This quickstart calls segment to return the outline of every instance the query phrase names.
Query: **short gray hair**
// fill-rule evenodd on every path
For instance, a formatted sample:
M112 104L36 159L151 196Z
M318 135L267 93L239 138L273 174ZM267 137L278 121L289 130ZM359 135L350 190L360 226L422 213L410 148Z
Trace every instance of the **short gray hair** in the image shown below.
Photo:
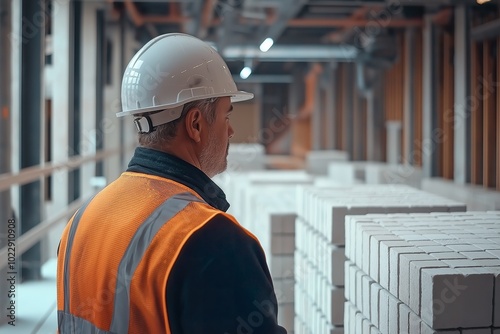
M178 124L183 120L188 111L194 108L200 109L209 124L213 124L216 117L216 106L219 98L209 98L211 99L198 100L186 103L183 108L181 116L177 119L168 123L159 125L151 133L139 133L138 137L140 145L145 147L158 148L167 143L176 136Z

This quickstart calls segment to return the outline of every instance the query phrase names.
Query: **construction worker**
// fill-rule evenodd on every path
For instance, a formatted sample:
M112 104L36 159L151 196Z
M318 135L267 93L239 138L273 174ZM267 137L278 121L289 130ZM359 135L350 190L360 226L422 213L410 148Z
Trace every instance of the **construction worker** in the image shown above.
M137 52L126 68L122 83L122 111L117 116L132 115L139 134L139 146L124 173L80 208L63 231L58 256L57 287L58 295L58 321L59 333L138 333L207 334L286 333L285 329L277 324L277 301L264 253L257 239L226 212L229 206L222 191L210 178L226 169L229 140L234 133L228 118L233 109L232 103L251 99L254 94L238 91L225 62L213 48L197 38L183 34L166 34L153 39Z

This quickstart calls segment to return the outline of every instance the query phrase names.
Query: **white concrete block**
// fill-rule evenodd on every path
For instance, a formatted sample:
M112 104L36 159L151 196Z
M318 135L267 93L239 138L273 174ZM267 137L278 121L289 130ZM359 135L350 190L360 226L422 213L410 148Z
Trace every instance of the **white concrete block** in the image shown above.
M271 234L295 234L295 220L297 215L294 213L287 214L285 213L274 213L270 212L271 224Z
M409 334L420 334L421 325L420 327L421 320L420 317L413 312L410 312L409 315Z
M358 234L359 232L364 230L375 229L379 230L380 228L379 224L368 218L363 219L362 216L356 216L350 215L345 217L345 227L346 239L349 239L346 243L346 257L347 257L354 262L356 258L357 247L359 243Z
M490 251L494 250L496 251L500 250L500 244L494 243L485 243L481 244L478 244L478 246L481 250ZM499 253L494 252L497 254ZM499 258L498 255L497 258Z
M400 165L384 164L375 163L367 165L365 169L366 181L367 184L405 184L417 188L421 188L422 173L421 169L413 166Z
M379 319L380 299L380 291L382 290L381 286L376 283L371 284L370 301L370 320L378 329L379 327Z
M373 326L371 324L365 317L362 321L362 329L361 333L364 334L369 334L371 330L370 328Z
M410 304L410 281L416 277L410 276L410 263L413 261L426 261L433 260L433 257L427 254L423 253L401 253L399 259L399 267L398 274L400 276L396 279L395 277L391 276L391 282L395 282L398 281L398 289L397 293L391 292L403 302L408 305ZM395 281L392 281L393 277ZM392 288L395 289L394 285Z
M421 280L421 272L423 269L438 268L446 268L447 266L440 261L436 260L432 260L428 261L416 261L410 262L410 277L414 278L410 280L410 300L409 307L416 313L421 316L420 310L421 300L421 291L422 287Z
M309 151L306 155L306 169L308 173L315 175L328 175L328 169L330 164L336 161L349 161L349 155L346 151L332 150L322 150L320 151Z
M351 301L350 289L350 285L351 273L350 275L351 266L353 266L352 261L351 263L348 259L347 261L345 261L344 269L345 275L345 282L344 286L345 292L345 299L349 301L350 299Z
M388 333L399 333L399 315L400 317L399 310L399 306L402 302L391 294L389 294L388 297L388 309L389 313L388 322Z
M416 247L425 246L432 246L441 245L431 240L415 240L417 241L412 241L412 245Z
M339 184L344 185L352 185L359 184L364 182L365 176L365 167L366 163L362 162L352 162L337 161L331 162L328 166L328 177L335 181Z
M364 293L362 285L363 285L363 276L365 276L365 275L359 268L356 272L356 295L353 303L352 299L351 301L359 310L362 308L363 302Z
M350 291L349 294L350 298L349 300L353 301L355 304L357 294L356 275L356 274L358 270L356 266L354 265L349 268L349 287Z
M396 333L409 333L409 319L411 310L409 308L406 304L400 302L399 307L399 331Z
M294 275L294 256L290 255L272 255L269 257L271 275L273 279L288 278L293 279Z
M365 229L358 234L356 240L358 240L358 244L356 246L355 261L356 265L362 269L369 274L370 243L370 239L375 236L390 236L391 241L405 242L400 239L396 239L392 233L383 227L379 226L378 228L368 229L370 230ZM389 241L387 237L386 237L384 241Z
M479 259L475 260L465 259L453 259L449 260L441 260L451 268L471 267L490 266L500 266L500 260L496 259Z
M294 330L294 304L292 303L288 303L282 304L282 303L278 305L278 315L277 319L279 324L287 329L287 332L293 332Z
M434 258L438 260L458 259L465 259L467 258L463 255L457 252L445 252L441 253L430 253L429 255Z
M426 253L430 254L431 253L440 253L449 252L452 250L448 247L440 245L435 245L437 246L420 246L418 247ZM439 239L437 238L433 238L432 235L425 234L427 235L425 236L432 240L433 239Z
M378 263L379 246L381 241L403 241L400 237L394 235L388 234L381 234L377 235L372 235L368 242L363 244L364 254L363 261L360 268L368 274L371 274L370 266L372 261ZM374 271L378 272L378 267ZM378 280L378 275L376 275L376 276Z
M452 245L446 246L449 248L457 252L468 251L478 251L481 249L471 244L455 244L457 245Z
M380 266L381 258L380 254L384 252L388 254L386 248L391 247L408 247L412 246L408 242L400 240L388 240L376 238L372 238L370 241L370 269L369 274L376 282L380 282ZM383 243L385 247L381 249L380 245ZM389 265L387 262L387 266Z
M345 334L348 334L352 332L350 324L352 323L350 322L351 316L351 305L348 300L344 304L344 330Z
M365 276L362 276L362 283L361 287L362 293L362 302L360 310L366 318L371 319L370 308L371 300L370 302L371 293L370 295L371 288L371 284L375 282L367 275L363 275Z
M385 289L381 289L379 295L379 318L378 329L383 333L388 333L389 327L389 296L390 294Z
M293 304L294 300L294 293L295 283L293 278L291 279L273 279L274 288L278 303L286 304L289 303Z
M393 263L396 271L397 267L398 255L403 254L414 254L423 253L419 248L413 247L408 246L408 243L404 242L396 241L389 241L385 242L381 242L380 247L380 252L379 256L380 260L379 265L379 279L378 283L383 287L389 291L390 262L391 256L392 251Z
M272 237L271 248L271 254L274 255L291 255L294 253L295 247L295 236L291 235L273 235Z
M363 315L359 312L360 313L356 313L356 318L355 320L356 324L355 329L355 333L362 333L363 331Z
M493 305L491 299L493 292L493 275L483 274L472 274L465 276L450 268L424 268L421 272L421 282L422 286L421 297L421 317L427 324L436 329L443 329L484 327L488 327L492 325L493 312Z
M483 251L465 251L460 253L470 259L474 260L479 259L497 259L497 257L496 256L489 252Z

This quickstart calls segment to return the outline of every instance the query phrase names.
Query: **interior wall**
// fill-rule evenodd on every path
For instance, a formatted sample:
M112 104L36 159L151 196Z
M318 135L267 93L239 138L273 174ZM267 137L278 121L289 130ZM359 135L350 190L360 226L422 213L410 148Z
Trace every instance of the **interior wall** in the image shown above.
M235 132L233 138L231 138L231 143L257 143L262 135L259 130L260 128L260 109L257 101L242 103L236 103L232 105L234 109L230 117L231 124Z

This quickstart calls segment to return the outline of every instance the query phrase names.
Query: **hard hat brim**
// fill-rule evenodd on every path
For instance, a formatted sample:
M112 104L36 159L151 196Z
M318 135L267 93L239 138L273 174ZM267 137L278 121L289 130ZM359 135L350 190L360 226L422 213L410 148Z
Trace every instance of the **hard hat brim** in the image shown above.
M134 110L124 111L116 113L116 117L122 117L130 115L145 114L165 109L172 109L193 101L200 100L201 99L197 97L192 98L178 103L161 105L144 108L138 110ZM213 94L213 96L204 96L203 99L207 99L221 97L226 97L226 96L230 97L232 103L235 103L249 100L253 98L254 94L249 92L241 91L235 91L237 92L226 94Z

